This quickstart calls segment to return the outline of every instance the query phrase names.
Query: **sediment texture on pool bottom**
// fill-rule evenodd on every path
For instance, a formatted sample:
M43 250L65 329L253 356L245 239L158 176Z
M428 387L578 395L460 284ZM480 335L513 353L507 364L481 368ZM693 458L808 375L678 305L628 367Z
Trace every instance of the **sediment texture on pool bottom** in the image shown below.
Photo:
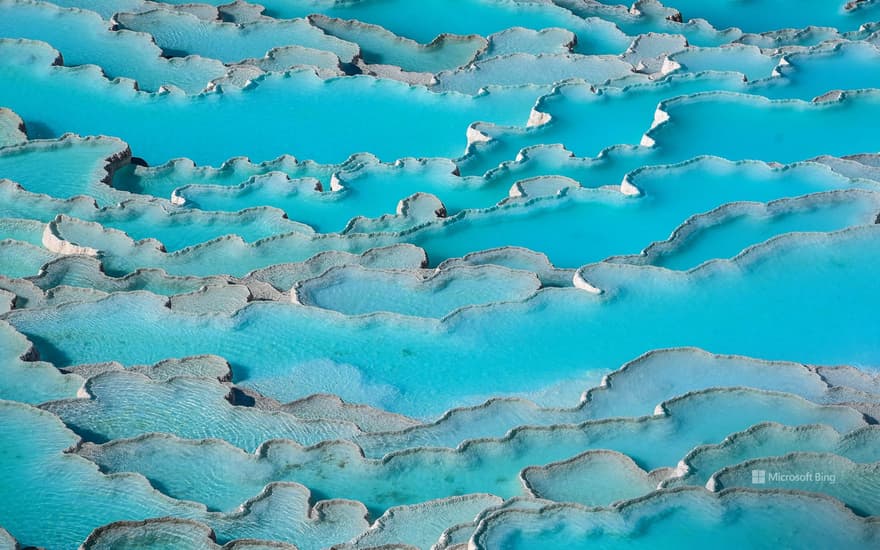
M0 548L408 548L769 547L872 548L880 545L880 319L880 141L870 122L880 116L880 3L868 1L718 3L512 0L185 2L0 0Z

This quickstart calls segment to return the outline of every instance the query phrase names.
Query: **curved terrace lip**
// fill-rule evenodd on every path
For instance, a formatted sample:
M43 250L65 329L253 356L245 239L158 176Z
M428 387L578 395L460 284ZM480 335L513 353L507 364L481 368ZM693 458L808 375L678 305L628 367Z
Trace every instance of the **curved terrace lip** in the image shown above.
M700 445L691 450L678 464L673 475L659 484L657 489L664 489L670 484L699 472L699 462L702 457L714 453L722 452L726 449L733 448L742 443L746 443L752 436L772 430L787 434L805 434L811 432L820 432L831 435L836 438L838 445L843 445L850 441L856 441L868 434L878 432L877 424L871 424L846 433L841 433L826 425L820 424L790 426L773 422L763 422L753 426L746 430L732 434L719 443L715 444ZM709 478L714 472L704 472L702 474Z
M614 81L610 81L604 85L608 90L624 93L629 90L649 86L666 86L670 80L715 77L721 77L725 74L730 75L737 75L740 79L744 76L740 73L715 73L711 71L671 75L664 79L655 82L641 83L625 83L621 89L614 86ZM473 150L475 145L493 139L480 128L488 125L495 128L494 124L477 121L472 123L466 130L467 146L464 155L454 161L459 164L475 154ZM539 97L532 111L532 116L542 119L542 125L532 127L537 129L547 124L552 123L552 119L546 121L542 106L547 98L557 95L561 89L571 85L580 86L586 85L592 87L581 80L576 79L555 83L549 93L543 96ZM280 73L267 73L252 79L250 88L258 87L262 80L288 77L296 74L315 73L313 69L302 68ZM475 95L462 94L454 91L432 92L437 95L449 95L473 98L492 93L500 88L493 86L488 86ZM318 79L328 85L345 80L360 79L377 80L372 77L359 75ZM386 81L384 82L410 88L419 88L419 86L409 85L400 82ZM12 41L0 38L0 44L7 42L27 42L38 47L41 43L29 41ZM206 93L215 94L223 94L222 85ZM536 88L532 85L517 85L512 88ZM136 95L152 95L148 92L136 91ZM73 71L78 70L64 67L58 69Z
M548 94L539 98L533 108L529 126L537 129L552 122L552 115L543 111L543 105L546 99L558 94L567 86L583 86L583 82L574 81L554 84L554 89ZM481 129L487 123L479 122L474 122L466 129L468 144L465 155L454 161L459 165L475 154L474 145L492 140L491 136ZM700 73L686 73L679 75L671 75L665 79L652 83L629 84L620 89L623 92L641 87L667 86L670 79L688 79L709 77L713 74L710 70ZM653 146L652 132L657 128L663 126L662 122L666 121L665 105L675 100L663 101L658 108L657 115L654 126L645 134L643 145ZM258 84L261 79L273 77L274 75L266 74L255 80L254 85ZM371 78L367 77L349 76L326 80L328 82L345 78ZM309 69L299 69L284 74L290 74L298 72L309 72ZM457 92L440 92L440 94L455 94L462 95ZM719 93L732 94L731 92L703 92L709 94ZM704 94L699 93L689 97L697 97ZM223 93L219 89L210 93ZM612 86L609 90L614 91L619 90ZM782 102L791 100L772 100L776 102ZM166 164L176 161L170 160ZM724 73L718 73L719 77Z
M172 499L157 491L143 475L135 473L118 473L107 475L101 473L97 465L73 452L67 452L67 459L86 463L97 474L108 480L121 479L128 479L143 486L148 494L159 502L188 509L189 514L209 521L216 518L234 519L247 517L254 506L270 498L278 488L290 488L304 495L308 504L304 517L316 522L323 516L322 512L329 508L338 506L351 508L361 517L363 526L361 530L366 529L368 516L366 508L359 502L341 499L321 500L313 504L309 489L300 484L292 482L273 483L268 485L257 495L249 499L236 510L229 513L211 513L204 504L191 501ZM41 415L46 415L57 418L46 411L19 402L0 400L0 407L16 407ZM76 442L68 451L73 451L83 441L71 433L71 435ZM70 431L64 426L65 431Z
M0 0L8 37L0 42L0 125L0 418L8 420L0 474L30 498L0 513L0 545L102 548L125 542L204 546L220 550L377 547L487 548L565 543L578 535L651 545L653 536L691 534L758 540L754 528L810 516L815 520L777 534L781 545L880 539L880 508L867 493L880 470L880 356L872 346L871 253L880 250L880 157L858 126L880 106L880 80L869 71L880 56L879 0L851 0L779 15L779 21L805 27L772 29L771 18L715 11L691 0L636 0L633 5L574 0L425 0L417 9L406 0L226 0L193 5L169 0ZM822 467L845 479L832 488L749 483L752 471ZM74 503L57 531L35 521Z
M722 90L699 92L689 95L677 97L661 101L657 108L652 126L643 136L641 144L647 147L655 146L658 135L661 131L672 123L673 115L668 111L690 104L719 99L756 106L781 105L792 106L802 109L825 109L846 103L852 99L866 97L876 100L880 97L880 90L873 88L864 88L837 93L828 97L820 96L819 101L807 101L795 98L771 99L760 95L756 95L745 92L738 92Z
M783 248L790 245L798 240L802 240L806 242L827 241L838 236L856 235L862 233L877 232L876 224L850 227L828 233L816 233L812 232L790 233L779 235L761 243L750 246L731 259L715 259L709 260L685 272L676 272L662 267L652 266L638 266L650 270L659 270L663 272L680 276L697 278L710 277L728 265L738 265L744 267L753 262L757 262L771 255L779 248ZM575 277L580 277L587 284L591 286L589 274L598 264L591 264L581 268L576 272ZM599 263L612 269L627 270L634 269L634 265L622 263Z
M837 239L867 233L876 230L873 225L841 231L827 235L790 235L781 237L775 241L771 241L770 245L761 245L743 254L739 260L724 260L704 265L694 272L699 276L703 276L706 271L713 272L706 266L723 265L745 260L751 261L750 255L757 254L758 260L768 251L772 253L779 242L792 246L796 245L800 240L833 242ZM450 322L454 321L466 312L473 310L483 310L491 312L495 306L478 306L461 310L439 321L417 320L418 324L428 327L436 328ZM650 268L616 265L605 265L609 268L629 270L634 269L644 271ZM377 316L369 316L365 319L393 319L396 323L401 320L399 316ZM28 315L25 311L7 313L4 318L13 319L19 315ZM60 311L77 306L71 304L67 306L59 306ZM244 308L263 307L256 304L252 304ZM545 289L542 293L554 292L554 289ZM692 274L681 274L680 277L688 277ZM527 301L535 300L537 298L531 298ZM245 310L239 310L238 315ZM339 314L338 318L345 318ZM344 322L353 322L351 319ZM113 299L109 296L106 300Z
M595 294L603 294L604 289L590 281L590 272L600 265L607 269L647 273L654 272L661 272L671 276L696 280L704 279L724 270L725 266L732 265L746 266L750 263L758 262L771 255L780 248L789 248L802 242L831 241L840 238L873 233L877 231L877 225L864 225L844 229L829 233L792 233L781 235L750 247L731 259L716 259L708 261L686 272L675 272L661 267L600 262L584 266L576 271L573 281L580 280L577 287ZM522 306L539 300L544 295L566 291L563 289L545 287L526 299L502 304L471 305L462 307L437 320L418 318L410 318L410 322L416 322L430 326L453 325L463 316L473 313L489 312L498 307ZM393 313L377 312L357 317L364 321L384 319L394 321L401 321L406 317ZM10 318L30 314L26 311L11 311L3 317ZM236 316L248 308L260 307L260 303L252 302L236 312ZM326 315L331 315L341 319L349 317L341 313L326 311ZM255 246L278 238L271 237L253 244L245 244L245 246ZM58 308L76 307L76 304L66 304ZM169 255L176 255L186 251L176 251ZM228 237L221 237L219 241L228 240ZM103 300L114 299L112 295Z
M534 289L524 292L525 297L511 296L511 300L492 301L487 303L495 304L526 299L532 296L543 286L537 274L514 270L492 264L483 266L455 265L444 268L439 267L426 273L421 273L410 270L368 269L361 266L336 266L315 277L297 282L291 290L291 299L296 304L330 310L339 311L331 304L321 304L314 294L329 284L340 285L340 278L346 275L353 275L357 277L384 277L390 286L411 285L409 291L414 295L427 294L423 299L442 291L446 285L468 277L489 276L496 279L486 286L504 287L506 279L517 277L523 282L529 281ZM345 313L350 317L368 317L379 312L405 317L428 318L433 317L426 314L414 314L374 311L369 313L357 314ZM452 309L454 311L466 306L460 306ZM476 302L479 297L470 302Z
M603 378L599 386L586 390L582 395L580 402L572 407L539 407L532 402L521 398L492 398L478 405L450 409L433 421L386 432L371 432L368 437L378 440L391 435L404 435L438 427L450 422L458 422L456 417L483 410L489 410L498 402L509 402L528 408L549 413L556 412L575 412L589 406L597 394L608 392L614 387L616 378L640 367L655 357L670 354L690 354L700 357L749 362L771 368L776 366L793 368L802 371L804 375L813 377L829 392L837 387L818 374L815 367L782 361L770 361L734 355L713 354L698 348L684 347L652 350L628 362L615 371ZM640 418L668 415L668 403L676 403L691 396L696 396L718 392L733 392L741 390L736 386L720 386L710 384L702 389L692 390L680 395L669 395L667 400L657 404L652 413L644 413ZM509 438L510 434L521 429L552 429L553 423L548 426L542 425L530 425L514 426L503 439ZM789 395L803 402L808 402L803 398L777 391L749 389L752 393L768 395ZM34 347L21 336L22 340L29 345L28 350L22 353L22 360L30 360ZM583 421L580 425L593 424L600 424L614 420L598 418ZM90 394L87 380L81 392L84 396ZM131 376L137 376L146 382L148 379L145 374L131 373ZM467 441L457 444L456 449L460 450L468 446ZM489 441L497 438L480 438L475 441ZM188 379L184 374L175 378ZM300 400L309 400L314 395Z
M621 183L620 190L625 195L640 195L641 191L632 182L642 172L666 169L668 167L648 167L638 169L628 174ZM19 146L15 146L9 151L21 150L31 147L41 146L52 147L66 143L70 143L74 140L82 140L86 144L90 140L96 140L107 139L102 137L90 138L81 138L71 135L67 135L57 141L35 141ZM64 253L79 253L91 255L97 255L97 251L93 248L85 247L81 250L72 243L68 243L75 248L70 248L66 245L51 238L54 233L53 229L47 228L48 237L53 250L68 251ZM102 179L103 182L110 178L118 165L130 158L130 150L126 147L121 156L115 155L107 159L104 171L106 172ZM441 219L443 224L450 223L474 213L466 210L453 217ZM673 166L685 166L690 164L703 162L714 157L699 157ZM400 235L407 235L425 226L425 223L417 223L414 227L398 233ZM225 237L218 237L213 241L208 241L199 245L194 245L195 248L228 239L235 239L234 235ZM590 290L591 285L581 278L575 278L575 283L580 288ZM754 161L739 161L732 164L736 166L753 164L758 165L762 163ZM259 208L239 212L240 216L248 212L255 214L261 212ZM262 212L272 215L281 215L282 219L286 217L282 213L276 214L272 210L263 209ZM281 233L261 240L269 240L282 237L288 233ZM791 165L787 165L782 169L789 169L794 166L800 166L805 163L795 163ZM175 252L184 253L194 246L189 246ZM308 233L308 228L304 226L296 231ZM414 159L420 163L428 162L432 159ZM730 162L723 159L716 159L715 162ZM522 185L530 180L522 180L517 184ZM137 205L134 199L125 201ZM262 241L260 240L252 244L258 245ZM349 162L360 157L352 157ZM221 214L226 216L232 217L232 214ZM219 214L212 214L212 216L222 216ZM361 163L359 159L353 162ZM124 201L120 206L126 206ZM341 188L337 183L337 190ZM245 186L247 182L239 186ZM120 142L121 147L125 144ZM432 223L428 220L427 224ZM394 235L394 232L388 234Z
M656 512L658 501L671 500L680 496L707 501L709 505L726 507L726 501L749 498L763 498L772 497L796 499L802 502L825 507L839 513L841 518L850 521L854 529L862 533L869 533L877 530L878 523L876 517L866 518L858 516L838 500L823 494L811 493L781 489L761 490L749 488L738 488L725 489L717 493L710 493L699 487L683 487L651 493L643 497L627 501L612 507L588 507L572 503L552 503L538 509L519 509L498 511L479 521L470 543L472 547L482 549L487 548L485 540L493 527L503 526L506 521L513 521L516 516L538 519L542 516L557 513L592 514L610 513L632 519L626 522L631 530L643 508L646 513Z
M758 396L770 396L810 406L814 410L847 410L844 406L819 406L791 394L733 387L729 388L713 388L687 393L666 402L660 414L638 417L597 419L575 424L565 424L545 426L519 426L509 431L502 437L488 437L465 440L454 448L430 447L420 446L396 449L378 458L368 457L356 442L349 440L327 440L311 445L303 445L289 439L271 439L264 442L251 453L220 439L184 439L167 433L146 433L130 438L112 440L102 444L78 443L70 451L88 457L116 447L128 447L155 440L169 442L175 446L188 447L215 446L227 452L259 461L268 460L275 447L287 447L302 452L320 454L338 449L349 451L363 464L383 468L399 468L408 461L425 457L429 462L446 457L467 457L487 447L503 448L507 445L512 452L520 442L520 438L532 435L601 427L616 429L624 425L639 426L648 423L663 422L672 417L666 408L695 399L704 399L717 395L732 394L748 394ZM589 451L572 458L546 466L551 468L563 463L581 459L586 455L598 451ZM524 467L508 473L521 481L525 472L534 467ZM598 452L623 457L627 456L599 449ZM672 468L657 468L653 473L668 470L672 475ZM269 485L285 482L269 481Z

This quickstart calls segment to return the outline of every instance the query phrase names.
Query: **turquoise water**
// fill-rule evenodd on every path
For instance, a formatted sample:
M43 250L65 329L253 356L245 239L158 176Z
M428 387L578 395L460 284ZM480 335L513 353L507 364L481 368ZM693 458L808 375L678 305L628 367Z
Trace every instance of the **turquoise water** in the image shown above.
M285 21L271 20L249 24L245 26L229 23L204 21L192 14L156 10L137 14L121 14L115 19L120 28L149 34L167 57L182 57L190 55L199 55L229 63L249 58L261 57L272 48L293 45L328 51L337 55L343 62L350 62L357 52L357 45L327 36L322 32L303 20Z
M880 500L877 496L877 464L858 464L838 455L830 453L814 453L798 452L771 459L759 459L721 470L711 480L719 490L722 487L735 487L750 484L751 469L767 467L784 469L788 471L804 471L812 474L792 475L793 481L789 478L782 478L776 483L771 476L770 488L793 488L802 490L806 487L821 488L823 492L840 500L861 517L876 515ZM745 481L747 472L749 481Z
M513 27L540 29L553 27L570 28L584 34L584 43L580 47L590 49L591 53L607 53L603 50L612 45L626 47L625 35L619 30L601 20L584 21L567 10L552 5L548 6L504 0L456 0L454 7L443 1L430 0L417 6L401 0L387 0L365 3L341 4L319 0L298 0L294 2L273 1L264 5L268 14L277 17L299 17L315 13L346 19L354 19L383 27L396 34L424 43L429 43L442 33L489 35Z
M640 548L672 548L683 544L710 545L720 548L776 548L780 540L796 545L814 545L824 548L847 546L867 548L877 541L876 529L834 503L808 496L787 497L771 493L765 496L747 492L711 496L698 489L668 494L660 493L621 510L598 510L593 512L571 506L547 507L545 513L514 509L481 526L475 536L478 548L589 548L593 547ZM798 527L779 527L794 524Z
M478 97L435 93L393 81L363 77L323 80L308 70L282 75L266 76L257 87L237 92L192 96L140 94L120 84L113 85L96 74L39 64L23 65L4 63L0 68L0 79L18 84L0 90L0 103L11 107L30 125L41 129L52 137L69 130L83 134L108 134L123 137L145 160L157 164L182 155L201 163L218 164L232 156L245 155L257 161L270 160L285 153L322 162L342 162L351 152L370 151L387 160L408 156L457 156L465 147L467 126L476 119L506 124L525 124L536 94L528 87L504 89ZM66 96L75 109L48 109L40 97L27 92L35 87ZM249 135L245 148L236 144L235 135ZM33 48L4 42L2 48ZM409 139L402 136L427 136L431 139ZM324 128L319 135L309 131L314 127ZM333 113L333 120L324 118L326 113Z
M104 203L117 202L125 198L101 181L108 177L109 157L125 157L129 146L119 140L102 138L80 139L73 136L67 136L57 141L34 141L16 146L4 147L0 153L0 167L3 171L5 179L11 180L30 192L62 199L67 199L82 195ZM15 209L17 201L10 200L10 207Z
M561 0L267 0L261 3L124 0L0 0L0 546L49 548L480 548L873 548L879 546L880 294L880 142L871 124L880 115L880 3L752 0L637 2Z
M111 32L100 16L93 12L80 10L62 10L52 4L27 0L7 0L0 4L0 37L39 40L49 43L58 50L67 66L98 65L109 78L122 77L135 80L140 88L147 91L156 91L162 86L174 86L190 93L197 93L205 88L211 80L222 77L226 74L226 68L217 59L189 57L173 60L161 58L161 51L147 34L128 32Z
M746 32L759 32L777 29L799 29L809 26L833 27L841 31L848 31L857 29L859 25L876 20L878 7L872 2L865 2L863 6L856 5L855 9L844 10L841 4L825 2L821 0L794 1L788 0L774 3L774 10L767 10L764 2L747 0L726 0L709 4L695 0L669 0L666 4L679 10L684 19L701 18L706 19L717 28L738 27Z
M478 36L437 41L428 46L407 41L381 28L364 25L360 22L340 21L336 19L315 17L310 20L314 25L329 35L355 43L359 46L362 60L368 64L394 65L405 71L416 72L437 73L446 70L452 70L472 62L487 45L487 41Z
M708 481L712 474L727 466L733 466L750 459L773 456L780 456L795 452L821 452L830 453L857 462L871 463L877 461L878 444L878 431L874 425L842 435L825 425L807 426L794 428L777 424L769 423L759 425L750 430L741 433L717 445L709 445L695 448L684 460L688 467L688 471L684 476L672 478L664 482L667 486L680 485L703 485Z
M84 449L83 453L109 471L134 471L144 474L175 497L205 502L219 510L233 509L267 482L295 477L328 498L355 498L374 511L382 511L391 506L425 501L443 495L487 492L507 498L526 493L517 475L526 465L550 463L587 449L611 449L626 453L647 470L674 465L683 449L718 440L725 434L737 431L751 422L747 416L728 422L709 421L698 416L717 406L718 410L748 408L753 418L764 416L792 425L824 421L845 431L865 425L852 410L826 409L784 396L722 390L696 395L670 405L669 417L586 423L582 425L526 429L509 439L474 441L461 451L431 449L393 454L380 461L362 459L350 443L306 449L282 442L268 444L256 458L223 444L207 444L198 448L186 441L164 437L148 437ZM204 467L208 464L221 464L242 478L234 487L210 481L217 474ZM625 477L605 482L619 491L631 483ZM393 483L393 490L382 490L388 479ZM586 491L593 491L586 479Z
M351 319L281 303L254 303L231 317L192 317L167 311L161 301L146 295L119 295L95 304L73 305L62 311L40 310L16 312L8 318L17 328L44 346L43 358L62 366L115 359L125 364L150 363L165 358L212 352L232 362L237 381L285 401L305 396L290 381L335 369L324 360L327 349L333 349L332 360L357 373L357 386L344 375L335 381L324 373L326 388L345 397L347 391L377 393L368 403L419 416L435 415L450 407L480 402L486 377L491 377L496 393L519 393L559 384L587 369L610 368L653 348L694 345L715 351L823 364L855 364L870 368L878 364L877 350L862 344L876 328L871 291L875 274L870 252L880 245L876 225L826 237L787 238L735 263L708 264L702 273L678 274L653 268L612 264L592 264L580 276L607 292L601 297L575 289L548 289L525 303L471 309L442 322L387 317L384 323ZM275 362L265 363L253 351L272 344L282 333L298 335L289 345L275 346ZM823 321L840 301L852 304L845 317L830 325ZM726 316L707 325L699 312L724 309ZM680 327L681 331L654 331L649 328L660 319ZM462 354L454 363L440 360L444 349L458 349ZM523 333L543 344L539 347L517 345ZM584 388L570 387L565 402L572 404ZM396 351L393 355L368 345L379 340ZM529 371L526 366L540 359L546 366L539 372ZM72 331L68 325L69 314L85 322ZM113 326L138 326L138 330L120 334ZM419 377L399 376L421 365ZM593 343L587 350L578 343L586 334ZM756 318L752 312L759 306L769 313ZM774 295L772 303L763 303L763 295ZM772 330L774 339L759 337ZM456 385L443 383L454 375ZM786 331L775 330L783 321ZM151 344L162 340L162 349Z
M838 230L848 226L875 222L877 214L877 204L857 198L852 202L847 193L827 195L828 202L802 199L789 202L785 201L773 204L769 207L759 206L753 209L750 204L740 212L732 212L732 216L716 226L713 221L706 226L677 239L673 237L666 246L659 245L645 254L649 258L657 258L651 263L672 269L691 269L715 257L734 256L750 245L762 242L775 235L791 232L817 232ZM664 253L663 248L671 249L671 253Z

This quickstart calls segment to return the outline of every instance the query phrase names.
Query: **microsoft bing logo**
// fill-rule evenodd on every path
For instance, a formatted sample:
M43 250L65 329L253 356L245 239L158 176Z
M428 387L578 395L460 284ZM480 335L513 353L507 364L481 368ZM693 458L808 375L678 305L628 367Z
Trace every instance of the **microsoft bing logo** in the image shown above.
M751 475L752 473L752 484L766 484L766 470L752 470Z

